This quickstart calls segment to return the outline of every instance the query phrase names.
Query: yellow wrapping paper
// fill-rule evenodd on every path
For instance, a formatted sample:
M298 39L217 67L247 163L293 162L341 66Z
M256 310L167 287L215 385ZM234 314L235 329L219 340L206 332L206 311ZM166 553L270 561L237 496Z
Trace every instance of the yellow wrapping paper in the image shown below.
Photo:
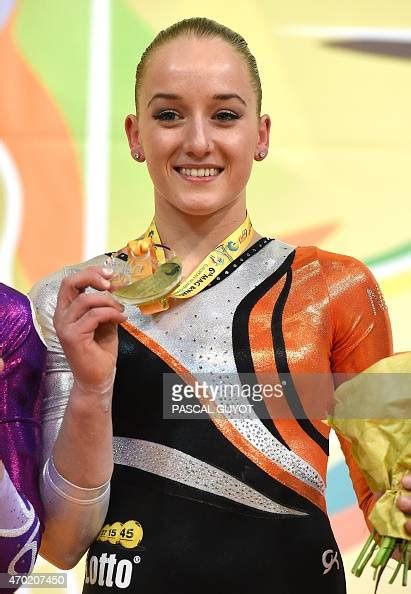
M335 392L333 416L329 420L330 425L351 442L353 456L359 465L372 492L383 492L382 496L376 503L369 517L370 521L380 535L410 540L410 535L403 529L407 517L395 505L397 497L405 492L401 486L401 480L405 473L411 469L411 352L405 352L383 359L339 387ZM399 378L399 373L408 375ZM358 418L351 418L354 413Z
M361 469L372 492L381 494L368 517L375 530L369 537L351 570L358 578L374 554L371 565L377 570L373 577L376 581L375 593L388 561L396 548L401 552L397 567L390 580L392 584L401 567L403 567L402 585L407 587L407 577L411 552L411 536L405 530L406 515L398 509L396 503L399 496L407 493L402 486L401 480L405 473L411 470L411 352L405 352L385 358L339 386L334 395L333 416L328 419L330 426L351 442L353 456ZM379 544L373 541L376 536Z

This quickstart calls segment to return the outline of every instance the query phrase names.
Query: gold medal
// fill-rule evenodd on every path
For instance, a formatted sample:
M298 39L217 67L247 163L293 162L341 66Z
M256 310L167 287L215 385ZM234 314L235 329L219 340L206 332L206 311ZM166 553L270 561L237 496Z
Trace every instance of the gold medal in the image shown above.
M154 273L140 280L137 280L126 286L113 291L116 298L124 304L131 304L140 305L159 300L169 295L180 283L182 276L182 261L176 256L160 265Z
M184 299L195 295L205 288L223 272L225 268L245 251L251 242L253 230L248 213L242 224L208 254L192 273L182 283L182 262L171 249L162 244L154 219L146 231L139 239L129 242L127 247L111 255L104 265L113 269L114 273L112 280L113 295L124 304L134 304L138 306L143 314L148 315L169 309L169 298Z

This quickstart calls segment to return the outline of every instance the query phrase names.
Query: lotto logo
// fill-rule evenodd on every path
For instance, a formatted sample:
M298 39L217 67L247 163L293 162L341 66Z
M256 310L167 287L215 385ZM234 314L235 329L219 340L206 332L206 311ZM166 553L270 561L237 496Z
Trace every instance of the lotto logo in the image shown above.
M88 560L86 567L85 583L93 585L97 583L100 586L113 587L114 584L117 588L126 588L130 585L132 577L133 565L131 561L124 559L117 562L116 554L111 554L108 556L104 552L99 558L96 556L91 556Z

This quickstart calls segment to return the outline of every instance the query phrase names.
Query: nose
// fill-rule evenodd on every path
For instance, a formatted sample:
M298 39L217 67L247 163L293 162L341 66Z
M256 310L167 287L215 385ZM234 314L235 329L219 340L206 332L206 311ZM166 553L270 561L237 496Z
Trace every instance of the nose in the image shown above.
M188 155L200 158L209 153L212 149L212 144L211 131L206 119L201 116L195 116L187 124L185 128L184 149L187 155Z

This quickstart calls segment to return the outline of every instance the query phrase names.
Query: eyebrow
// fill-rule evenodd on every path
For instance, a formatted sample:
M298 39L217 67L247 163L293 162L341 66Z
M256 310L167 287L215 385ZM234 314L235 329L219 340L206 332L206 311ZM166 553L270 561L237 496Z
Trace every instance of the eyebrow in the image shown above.
M236 99L240 101L244 106L248 106L243 98L237 94L233 93L225 93L223 94L215 94L213 97L214 100L223 100ZM156 93L150 100L147 105L148 108L152 102L157 99L178 100L182 100L182 97L178 95L170 93Z
M183 98L180 96L175 94L169 93L156 93L150 100L147 105L148 108L152 102L156 99L161 99L176 100L180 100Z
M225 94L218 94L213 96L213 99L217 100L221 100L238 99L244 106L248 106L247 105L245 101L242 97L237 94L233 93L229 93Z

